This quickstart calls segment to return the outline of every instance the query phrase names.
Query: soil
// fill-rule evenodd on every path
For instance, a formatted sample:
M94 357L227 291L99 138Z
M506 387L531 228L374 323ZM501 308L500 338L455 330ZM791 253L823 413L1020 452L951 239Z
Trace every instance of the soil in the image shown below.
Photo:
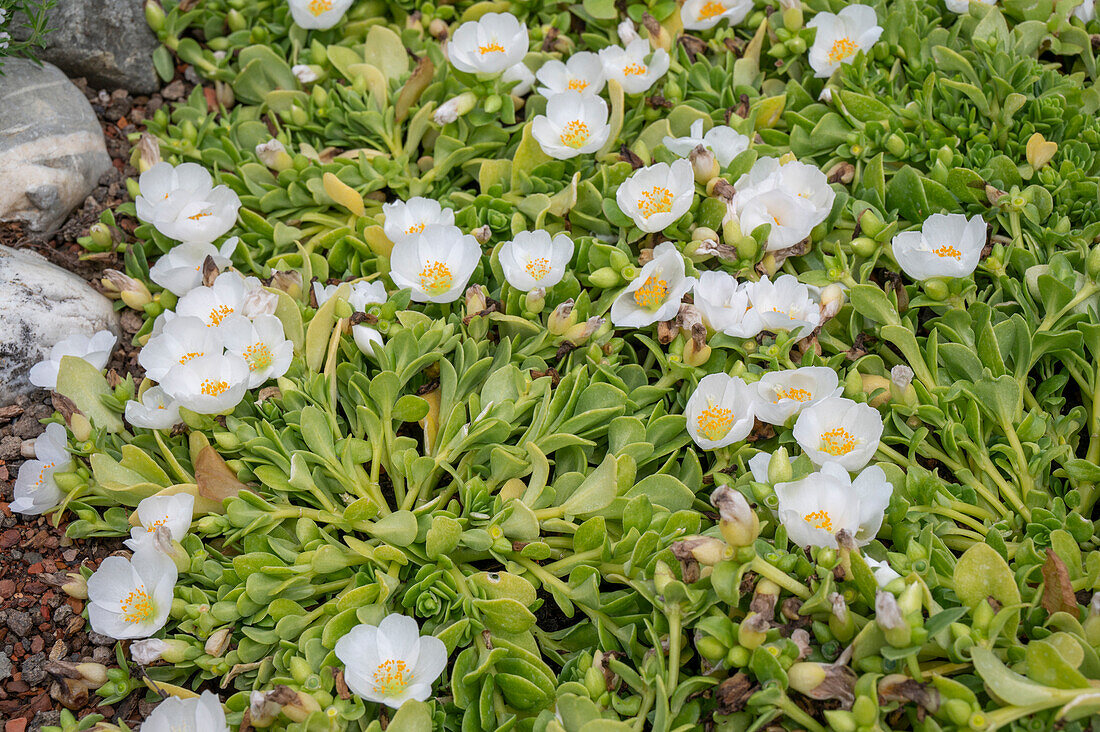
M15 478L36 437L44 429L40 421L54 412L48 392L40 391L0 411L0 550L5 560L0 561L0 720L3 732L34 732L44 725L58 724L62 707L60 686L45 668L49 661L94 662L115 667L115 640L90 632L83 617L84 601L69 596L59 588L66 572L77 572L81 566L95 569L104 558L123 548L120 539L73 540L65 536L65 523L56 528L48 518L15 516L9 509ZM99 118L114 168L101 178L96 188L53 236L46 238L31 236L20 223L0 224L0 244L33 250L54 263L81 276L96 286L104 268L124 269L121 252L87 254L77 242L98 219L101 213L128 200L126 179L138 173L129 163L131 145L127 135L143 130L142 122L181 89L188 94L197 80L189 68L180 68L176 79L159 94L132 97L126 90L104 91L89 88L83 79L72 80L85 94ZM149 709L139 691L113 706L96 706L98 697L92 693L86 705L72 710L77 719L99 713L112 722L123 721L135 730ZM121 314L123 337L107 368L122 374L139 371L131 336L143 325L141 316L126 309ZM119 226L129 239L137 222L120 218Z

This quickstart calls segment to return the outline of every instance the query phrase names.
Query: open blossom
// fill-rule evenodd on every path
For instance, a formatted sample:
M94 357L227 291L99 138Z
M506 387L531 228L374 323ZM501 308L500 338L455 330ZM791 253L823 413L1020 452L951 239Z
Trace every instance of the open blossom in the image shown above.
M535 82L535 75L525 63L521 62L508 68L502 73L501 78L504 82L515 82L515 86L510 89L510 94L514 96L521 97L527 95L533 87Z
M390 614L383 619L378 626L358 625L336 642L334 652L345 666L344 679L351 691L366 701L380 703L396 709L409 698L424 702L430 695L432 685L446 667L447 659L446 647L442 641L432 636L420 637L418 625L414 619L400 614Z
M878 410L866 404L841 397L829 397L804 408L799 414L793 429L793 435L805 454L818 466L832 462L849 471L855 471L865 466L873 457L878 448L883 430L883 420Z
M968 219L962 214L933 214L924 221L920 231L901 232L893 238L892 247L895 260L906 274L917 281L936 277L965 277L973 273L980 259L986 240L986 224L981 215Z
M1095 0L1084 0L1074 10L1072 14L1086 24L1096 18L1095 4Z
M14 499L10 505L12 511L28 515L38 515L58 505L62 497L62 492L53 477L55 473L69 471L73 463L72 457L67 448L67 430L62 424L52 423L46 426L45 432L36 438L34 445L35 459L24 462L20 468L14 487Z
M684 259L672 242L664 242L653 249L653 259L644 265L638 275L613 302L610 312L612 323L618 327L643 327L659 321L671 320L678 313L682 297L695 285L695 278L686 276Z
M865 562L872 571L876 581L880 588L884 588L895 579L901 577L901 574L894 570L887 561L878 561L868 556L863 557Z
M87 581L89 620L93 631L120 640L149 637L162 628L170 612L177 572L174 562L165 554L151 548L146 548L135 553L130 560L117 556L107 557Z
M858 545L865 545L874 539L880 529L893 489L881 468L874 466L866 467L853 481L845 469L836 463L826 463L820 470L794 482L780 483L774 486L778 502L778 515L792 542L799 546L837 547L835 534L846 529Z
M810 335L820 323L820 306L811 293L810 288L798 281L794 275L785 274L778 277L773 283L766 275L750 287L750 298L752 305L752 313L750 317L759 322L761 330L774 332L782 330L790 331L800 338Z
M208 242L184 242L174 247L156 261L150 268L150 280L180 297L202 284L203 272L203 265L207 257L211 257L214 263L221 270L230 265L231 257L239 242L239 237L230 237L219 248Z
M48 358L35 364L29 371L29 380L35 386L46 389L55 389L61 361L66 356L72 356L84 359L97 369L104 369L117 342L116 336L108 330L102 330L90 337L80 334L70 336L58 342L52 347Z
M243 316L234 315L225 321L220 329L226 350L244 358L249 368L248 388L256 388L270 380L284 375L289 368L293 355L293 343L285 338L282 323L278 318L272 315L261 315L251 321Z
M349 302L358 312L366 312L371 305L382 304L386 302L388 297L384 283L380 281L372 282L357 282L352 284ZM383 339L378 330L368 325L360 323L353 326L352 331L353 339L362 353L369 356L375 355L375 348L383 346Z
M385 219L383 229L388 239L395 244L416 238L427 226L436 225L454 226L454 213L452 209L442 207L438 200L422 197L414 197L407 200L384 204L382 208Z
M127 422L136 427L151 429L170 429L181 421L179 406L160 386L153 386L146 390L139 401L133 400L127 402L125 409L125 417ZM143 353L148 349L142 349Z
M583 95L578 92L566 92L549 97L546 107L546 114L536 116L533 121L531 131L544 153L556 159L563 160L572 158L578 155L594 153L602 147L610 133L607 104L600 97Z
M173 367L186 363L192 359L212 354L220 355L224 351L222 337L219 329L210 327L199 317L181 316L165 322L160 333L151 337L144 348L138 354L138 362L145 370L148 378L161 383Z
M685 29L692 30L706 30L714 27L723 20L728 20L731 27L741 23L753 8L753 0L686 0L681 7L681 20Z
M738 218L742 232L747 234L762 224L772 225L767 242L767 251L778 251L795 245L810 235L812 229L828 217L835 199L835 191L829 186L827 178L817 167L792 160L784 164L775 158L766 157L758 159L750 171L739 178L735 184L736 193L731 205Z
M691 124L688 136L676 138L669 136L664 136L663 143L668 150L683 158L687 158L695 148L701 145L712 152L721 168L728 166L736 156L748 148L749 138L724 125L716 125L703 134L703 120L697 120Z
M729 272L719 271L702 271L694 287L694 302L702 317L704 324L711 330L735 337L753 337L762 329L759 319L751 309L750 292L752 283L740 283Z
M537 288L547 289L559 283L563 277L574 252L574 243L567 234L561 233L552 236L544 230L518 232L512 241L504 242L499 249L498 257L506 279L510 285L521 291L528 292Z
M554 95L570 91L590 96L598 96L606 84L602 60L595 52L578 52L569 57L566 61L550 60L544 62L535 75L539 83L538 93L549 99Z
M884 31L877 23L877 17L873 8L866 5L854 4L847 6L837 14L822 12L816 14L806 26L817 30L813 46L809 49L808 60L817 77L827 78L843 63L848 63L857 52L871 48Z
M176 312L178 316L200 318L208 327L217 328L230 316L234 314L242 315L246 299L253 290L261 288L259 280L254 277L246 278L234 271L225 271L218 275L210 287L204 286L196 287L181 298L177 303Z
M323 30L331 28L337 24L343 17L352 4L354 0L288 0L290 11L295 24L304 29L314 29Z
M413 301L443 303L452 302L460 297L481 257L481 247L472 235L462 233L456 226L429 225L416 237L396 243L390 257L391 270L390 275L397 288L411 288Z
M137 505L136 512L140 525L131 529L131 538L125 541L126 547L136 552L145 547L155 548L154 533L158 527L163 526L168 530L173 541L181 541L189 530L193 516L194 497L186 492L173 495L154 495L141 500Z
M141 193L135 201L138 218L153 225L163 236L181 241L211 242L223 236L234 225L241 203L237 194L224 185L214 186L210 173L201 164L185 163L175 167L166 162L159 162L141 175L138 182Z
M497 74L522 61L528 50L528 28L510 13L486 13L479 20L463 23L455 32L447 46L447 56L456 69L469 73Z
M245 395L251 375L249 364L242 356L231 353L212 353L191 359L170 369L162 383L165 392L181 406L199 414L213 415L228 412L237 406Z
M754 384L757 394L756 416L762 421L775 425L784 425L790 418L805 408L826 398L839 395L842 391L838 385L838 375L834 369L826 367L801 367L793 369L767 372Z
M997 0L946 0L946 5L949 10L956 13L964 13L968 12L970 2L974 2L987 5L995 5Z
M616 194L616 202L621 211L632 219L635 225L644 232L651 233L661 231L672 224L689 210L694 200L695 188L693 169L689 160L681 159L670 164L660 163L638 169L619 185Z
M145 732L230 732L221 702L215 694L209 691L203 691L199 697L186 699L170 696L157 706L142 725L141 729Z
M603 64L605 79L617 81L626 94L637 94L645 92L668 71L670 60L668 53L663 49L658 49L650 53L650 44L646 39L636 38L627 44L625 48L618 46L609 46L599 51L599 58Z
M745 439L753 429L755 414L755 390L739 378L723 373L709 374L701 380L685 406L685 415L688 432L696 444L704 450L713 450Z

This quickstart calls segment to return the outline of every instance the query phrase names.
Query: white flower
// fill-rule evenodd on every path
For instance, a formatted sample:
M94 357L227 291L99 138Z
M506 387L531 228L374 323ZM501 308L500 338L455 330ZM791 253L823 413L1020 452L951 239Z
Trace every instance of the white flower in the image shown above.
M193 359L212 354L219 355L224 351L221 329L210 327L199 317L181 316L165 322L159 334L152 336L138 355L139 364L144 368L148 377L156 382L162 382L173 367L184 364Z
M621 211L632 219L635 225L644 232L651 233L661 231L672 224L689 210L694 200L695 190L694 173L690 162L684 158L670 164L660 163L638 169L619 185L616 194L616 202Z
M829 397L838 396L842 390L838 386L838 375L834 369L826 367L801 367L793 369L767 372L754 384L758 397L756 415L760 420L775 425L784 425L790 417L811 405Z
M260 286L248 290L241 307L240 314L251 320L261 316L269 316L274 315L278 305L278 294Z
M293 355L293 343L285 338L281 320L272 315L261 315L250 321L246 317L234 315L227 319L219 329L222 333L226 350L244 358L248 365L250 373L248 388L255 388L270 380L284 375L289 368Z
M923 280L935 277L965 277L973 273L980 259L986 238L986 227L984 219L979 215L968 220L964 214L934 214L925 220L920 231L908 231L897 234L892 241L893 255L901 269L910 277L916 280Z
M971 1L987 5L995 5L997 0L946 0L946 5L949 10L956 13L967 13Z
M865 562L872 571L876 581L880 588L884 588L895 579L902 576L891 567L887 561L878 561L868 556L863 557Z
M531 90L534 85L535 79L535 75L525 63L521 62L506 69L501 76L502 81L511 83L516 82L515 86L511 88L509 93L514 96L521 97L527 95Z
M414 197L406 201L397 201L383 205L382 209L385 219L383 227L387 238L395 244L414 239L428 226L435 225L454 226L454 213L452 209L442 207L437 200L421 197Z
M212 328L220 326L231 314L242 314L246 300L253 290L261 288L259 280L254 277L245 278L237 272L231 270L220 273L211 287L201 286L195 288L179 299L176 308L176 315L184 317L196 317Z
M446 49L447 55L453 66L462 72L493 74L499 73L522 61L528 50L528 28L510 13L487 13L478 20L463 23L454 33Z
M352 4L354 0L288 0L289 8L295 24L304 29L316 29L323 30L331 28L339 22Z
M181 421L178 403L171 399L161 386L153 386L146 390L140 401L132 400L126 403L125 416L127 422L136 427L159 430L169 429ZM142 350L141 355L147 352L147 348Z
M627 94L638 94L646 91L667 72L670 62L669 54L663 49L658 49L650 54L650 44L646 39L634 38L625 48L618 46L609 46L599 51L599 56L604 68L604 75L607 80L615 79Z
M765 452L758 452L747 463L750 472L754 481L767 484L769 482L768 469L772 454Z
M547 102L545 115L538 115L533 119L531 132L545 154L562 161L583 154L594 153L602 147L610 133L607 104L599 97L570 91L551 96Z
M299 82L305 85L316 81L319 77L317 73L308 65L301 64L297 64L291 67L292 73L298 78Z
M388 297L384 283L380 281L370 282L357 282L352 285L349 303L358 311L364 312L372 305L385 303ZM376 355L375 348L383 345L383 339L378 330L368 325L360 323L352 327L353 339L361 352L368 356Z
M1095 5L1095 0L1084 0L1073 10L1073 15L1085 23L1088 23L1096 18Z
M174 247L156 261L150 268L150 280L180 297L202 284L203 275L202 270L205 260L209 256L220 270L230 265L231 257L239 242L239 237L230 237L219 248L208 242L184 242Z
M169 649L169 645L166 641L154 638L133 641L130 645L130 652L131 660L141 666L148 666L160 660L165 652Z
M184 699L172 696L167 698L156 707L140 728L145 732L229 732L230 728L226 721L224 710L218 697L210 691L204 691L199 697ZM323 0L311 0L318 3Z
M598 55L591 52L577 52L564 62L557 60L549 60L543 63L536 73L536 78L541 85L538 89L538 93L549 99L551 96L569 91L573 91L586 95L599 95L606 83L603 65Z
M164 526L169 532L173 541L181 541L189 530L193 516L195 497L185 492L173 495L154 495L141 500L137 506L136 511L140 526L131 528L131 538L124 542L127 547L135 552L147 547L156 548L152 536L159 526Z
M827 463L818 471L798 481L775 485L780 522L787 528L790 539L798 546L816 546L837 548L835 534L842 530L848 530L858 545L865 545L874 539L881 526L893 489L881 468L873 465L865 469L853 481L843 467L835 463Z
M184 163L176 167L161 161L140 175L139 182L141 193L135 201L138 218L154 226L164 236L181 241L211 242L225 234L235 223L241 203L237 194L224 185L214 186L210 173L198 163Z
M713 331L724 333L731 336L745 338L755 336L761 329L761 324L755 312L751 308L750 295L751 283L739 283L735 277L724 271L703 271L694 286L694 302L702 317L704 324Z
M120 640L150 637L163 626L170 612L177 570L173 560L162 552L147 548L134 554L131 560L116 556L107 557L87 581L89 620L93 631Z
M398 288L411 288L413 301L443 303L453 302L461 296L481 256L481 247L472 235L463 235L457 227L441 225L429 225L416 237L396 243L390 255L391 278Z
M749 138L724 125L716 125L703 134L703 120L699 119L692 123L688 137L674 138L670 136L663 137L663 143L667 149L682 158L687 158L696 147L701 145L713 153L721 168L727 167L734 158L749 147Z
M754 423L755 394L753 389L741 379L724 373L715 373L702 378L688 401L685 410L686 423L689 434L697 445L706 451L720 448L745 439L752 430Z
M834 462L849 471L857 471L870 461L878 448L883 428L883 420L878 410L866 404L841 397L828 397L805 408L800 412L793 428L793 435L805 454L817 465Z
M248 362L240 355L228 353L206 354L170 368L162 383L165 392L181 406L199 414L218 414L230 411L238 405L247 390L251 374Z
M547 289L559 283L563 277L574 252L574 243L567 234L561 233L554 236L543 230L518 232L512 241L504 242L499 249L498 257L507 282L516 289L526 292L539 288Z
M798 198L778 189L771 189L763 192L749 200L740 210L740 225L743 232L747 234L763 224L771 225L766 244L766 251L778 251L792 247L808 237L814 227L813 212L801 203Z
M400 614L390 614L384 618L378 626L358 625L337 641L334 652L345 665L344 679L349 689L366 701L381 703L396 709L409 698L424 702L431 694L431 685L446 667L447 653L445 643L432 636L420 637L418 625L414 619Z
M774 332L781 330L792 331L799 339L808 336L820 324L820 307L807 286L799 282L795 276L788 274L783 274L772 283L766 275L750 287L750 298L752 305L752 317L757 318L762 330Z
M835 199L835 191L829 186L827 178L818 168L794 160L782 165L776 158L765 157L759 159L750 171L736 181L732 207L738 217L741 230L746 234L762 224L771 224L767 245L767 251L777 251L793 246L807 237L813 228L828 217Z
M29 372L29 380L35 386L46 389L55 389L61 361L65 356L73 356L81 358L97 369L104 369L117 342L116 336L108 330L102 330L90 337L80 334L70 336L58 342L52 347L48 358L32 366Z
M10 505L12 511L28 515L36 515L53 508L61 502L62 492L53 477L55 473L69 471L73 463L72 457L67 448L67 430L62 424L52 423L46 426L45 432L36 438L34 445L35 459L24 462L20 468L14 487L14 499Z
M640 38L633 23L629 18L626 18L620 22L616 29L617 34L621 43L625 46L630 44L635 40Z
M704 30L711 29L724 19L728 19L730 26L734 26L742 22L753 8L753 0L686 0L681 7L680 15L684 28L690 30Z
M806 27L817 29L815 39L808 55L808 60L817 77L829 77L843 63L847 63L859 50L867 50L876 42L883 32L883 28L878 25L874 9L866 5L855 4L847 6L837 14L822 12L815 15Z
M612 323L619 327L643 327L659 321L671 320L678 313L683 295L695 285L695 278L686 276L684 260L681 254L671 242L664 242L653 249L653 259L642 267L638 275L613 302L610 312Z

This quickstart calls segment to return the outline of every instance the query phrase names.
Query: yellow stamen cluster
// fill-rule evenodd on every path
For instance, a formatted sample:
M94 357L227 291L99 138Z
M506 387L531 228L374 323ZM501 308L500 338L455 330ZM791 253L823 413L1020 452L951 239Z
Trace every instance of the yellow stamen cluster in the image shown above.
M697 420L697 427L700 434L711 440L719 440L727 434L734 421L734 415L731 409L711 405L701 413Z
M655 276L650 276L633 294L635 302L641 307L655 309L661 306L664 302L668 293L668 286L667 281L663 279L659 279Z
M151 598L145 590L143 585L131 591L122 601L120 607L123 620L130 623L138 623L146 621L153 612L153 603Z
M220 395L229 389L229 383L223 380L219 380L205 379L201 385L200 390L204 395L215 397Z
M728 9L720 3L710 0L704 4L698 13L699 20L706 20L720 15Z
M850 57L856 53L859 49L857 45L849 38L845 37L834 41L827 55L828 60L832 63L837 63Z
M179 362L181 365L186 363L195 358L200 357L205 354L202 352L191 352L183 355L179 358Z
M248 347L245 351L244 355L249 365L250 371L261 371L269 367L273 360L273 355L265 343L259 342Z
M221 305L211 309L209 317L210 317L211 322L208 327L218 326L224 319L234 312L233 308L226 305Z
M488 53L495 52L503 53L505 50L503 46L495 40L490 43L479 47L480 54L484 55Z
M40 488L45 480L46 472L55 466L55 462L50 462L52 463L45 464L39 474L34 484L34 488Z
M166 525L168 519L166 518L159 519L151 523L147 528L147 533L152 533L160 526Z
M421 286L424 291L433 295L438 295L450 289L453 282L453 276L451 271L445 263L436 261L429 261L424 266L419 276Z
M582 79L570 79L567 85L567 90L579 92L585 90L589 86L588 82Z
M583 121L575 120L568 123L564 126L560 135L560 140L563 145L574 148L580 148L587 142L590 136L590 131L588 126Z
M210 212L200 212L193 215L186 217L190 220L195 221L211 216L213 214Z
M949 258L960 259L961 257L961 251L950 245L944 245L931 251L940 258Z
M851 452L856 447L856 441L854 436L841 426L822 433L820 447L821 451L833 456L842 456Z
M626 65L623 69L623 74L626 76L642 76L646 74L648 70L646 64L634 63Z
M332 9L333 5L332 0L311 0L308 6L309 10L314 16L318 16Z
M418 234L423 232L425 227L425 223L420 223L408 227L405 231L406 235Z
M551 270L550 260L544 258L530 258L525 265L525 270L534 280L539 281L549 274Z
M636 202L640 213L647 219L658 213L667 213L671 212L673 196L669 189L661 186L656 186L643 192L640 199Z
M786 398L795 400L799 402L804 402L808 401L812 398L812 394L805 389L793 388L777 388L775 393L776 395L772 403L777 403L782 399Z
M820 510L807 514L802 518L816 528L825 530L831 533L833 530L833 525L828 512L823 510Z
M401 694L413 680L412 671L403 660L386 660L380 664L373 674L373 680L376 693Z

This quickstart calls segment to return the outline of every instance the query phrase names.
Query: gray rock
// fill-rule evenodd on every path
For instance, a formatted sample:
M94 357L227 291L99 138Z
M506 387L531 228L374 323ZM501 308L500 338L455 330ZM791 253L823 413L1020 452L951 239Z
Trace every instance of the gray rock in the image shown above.
M4 170L4 185L0 187L0 221L22 220L28 223L30 230L48 235L57 229L72 210L92 192L102 175L112 168L100 125L88 101L60 70L48 63L40 67L27 60L15 58L6 60L0 82L0 170Z
M41 652L32 655L26 658L21 665L20 669L23 681L32 686L37 686L45 680L48 674L45 668L47 657L45 653Z
M12 663L8 655L0 653L0 681L10 678L12 670Z
M32 252L0 246L0 406L11 404L21 395L29 394L36 390L27 377L31 366L46 357L54 344L75 333L91 334L107 328L117 335L120 331L118 316L109 300L97 292L81 278L54 265Z
M47 47L38 54L40 58L56 65L72 77L85 77L92 87L111 91L121 88L140 94L152 93L160 88L151 57L159 42L145 20L143 0L64 0L49 11L49 33L46 38ZM22 41L27 31L20 31L21 15L16 13L13 25L16 29L15 38Z
M24 637L29 633L33 626L33 622L31 616L26 612L12 609L7 611L6 622L9 629L19 637Z
M20 456L22 441L19 437L14 436L0 437L0 460L10 461Z

